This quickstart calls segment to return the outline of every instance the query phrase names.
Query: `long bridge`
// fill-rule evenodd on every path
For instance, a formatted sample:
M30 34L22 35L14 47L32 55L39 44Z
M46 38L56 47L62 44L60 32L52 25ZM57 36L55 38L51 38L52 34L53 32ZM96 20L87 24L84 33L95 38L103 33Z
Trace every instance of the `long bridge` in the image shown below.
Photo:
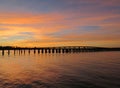
M105 51L120 51L120 48L106 48L100 47L86 46L68 46L54 47L36 47L32 48L24 47L13 47L8 46L4 47L0 47L0 52L1 50L2 55L4 55L6 50L7 50L9 56L12 49L12 52L13 50L15 55L16 51L18 51L20 53L25 53L25 51L28 51L29 55L31 52L32 49L34 51L34 55L36 53L40 54L38 53L70 53L85 52L90 52Z

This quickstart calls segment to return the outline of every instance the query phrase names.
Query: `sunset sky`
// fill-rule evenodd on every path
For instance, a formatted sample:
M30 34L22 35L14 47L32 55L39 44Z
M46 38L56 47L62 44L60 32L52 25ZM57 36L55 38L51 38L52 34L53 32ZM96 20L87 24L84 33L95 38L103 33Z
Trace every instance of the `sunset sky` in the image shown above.
M85 45L90 46L95 46L116 47L120 47L120 0L0 0L0 46L2 45L7 46L5 45L14 46L77 46L81 46Z

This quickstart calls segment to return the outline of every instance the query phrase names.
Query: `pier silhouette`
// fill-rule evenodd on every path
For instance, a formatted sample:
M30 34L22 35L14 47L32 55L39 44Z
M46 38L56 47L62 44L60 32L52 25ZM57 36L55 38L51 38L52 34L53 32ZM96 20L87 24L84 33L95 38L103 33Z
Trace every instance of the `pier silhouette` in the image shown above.
M68 46L54 47L31 47L33 48L27 47L18 47L4 46L5 47L0 46L0 51L3 51L1 52L4 57L5 52L6 50L9 56L12 49L13 52L14 50L14 54L17 52L19 52L19 54L24 53L25 55L25 51L28 51L29 55L33 49L35 55L37 52L38 54L41 53L71 53L86 52L92 52L107 51L120 51L120 48L108 48L100 47L86 46Z

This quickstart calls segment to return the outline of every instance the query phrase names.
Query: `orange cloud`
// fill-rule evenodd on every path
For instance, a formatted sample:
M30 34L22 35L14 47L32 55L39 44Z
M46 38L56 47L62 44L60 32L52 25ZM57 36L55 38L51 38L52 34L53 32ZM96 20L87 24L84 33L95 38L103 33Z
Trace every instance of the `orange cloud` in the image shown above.
M85 43L81 44L82 42L83 41L88 43L88 45L92 43L90 42L99 42L102 46L103 42L103 41L107 41L111 42L112 46L114 44L116 45L117 40L118 42L120 41L118 37L119 37L119 33L116 34L117 30L118 32L120 27L119 24L119 22L104 22L104 20L109 19L119 18L120 17L119 14L98 14L100 13L94 15L92 14L84 14L74 13L68 12L70 13L58 13L40 14L20 14L12 13L8 14L4 13L5 14L0 14L0 24L1 22L0 28L3 30L0 30L0 40L2 43L0 44L23 46L27 43L27 46L41 46L66 45L86 45ZM85 30L81 29L81 27L86 26L93 26L95 25L100 26L100 29L92 30ZM69 31L65 34L60 36L47 35L50 34L55 34L66 31L66 30ZM23 40L21 40L15 39L17 40L8 39L13 36L23 36L22 39ZM30 35L20 34L23 32L27 32L34 33ZM70 32L70 33L68 32L72 30L74 32L75 30L79 30L79 32L78 33L74 33ZM29 37L27 36L32 36L32 38L24 39L23 37ZM8 40L3 42L1 40Z

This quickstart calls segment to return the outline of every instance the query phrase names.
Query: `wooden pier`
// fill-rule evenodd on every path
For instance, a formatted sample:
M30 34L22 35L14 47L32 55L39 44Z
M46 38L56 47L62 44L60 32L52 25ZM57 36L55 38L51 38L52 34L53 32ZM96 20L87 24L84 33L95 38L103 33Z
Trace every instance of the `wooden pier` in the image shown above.
M30 54L33 49L34 54L39 53L37 54L42 53L73 53L86 52L90 52L105 51L120 51L120 48L106 48L98 47L84 46L65 46L61 47L38 47L30 48L24 47L26 48L20 47L0 47L0 52L1 50L3 57L5 53L6 50L9 56L12 49L12 52L13 50L15 55L17 51L18 52L20 53L18 54L24 53L24 55L27 50L29 54Z

